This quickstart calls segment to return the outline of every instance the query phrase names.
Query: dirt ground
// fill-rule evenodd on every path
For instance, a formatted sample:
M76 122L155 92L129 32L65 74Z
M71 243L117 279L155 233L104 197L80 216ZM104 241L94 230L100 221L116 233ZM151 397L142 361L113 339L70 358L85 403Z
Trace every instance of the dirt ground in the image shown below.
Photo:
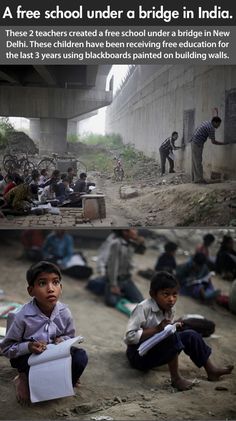
M104 193L105 197L108 221L108 225L122 226L122 225L155 227L156 226L170 227L219 226L236 226L236 181L232 181L203 185L195 185L191 183L175 184L174 182L176 177L171 174L165 178L166 183L162 184L157 183L152 185L138 180L133 180L132 185L125 182L112 182L104 177L97 178L97 185L100 191ZM120 187L128 185L137 190L139 196L125 199L120 199Z
M176 392L170 385L167 365L144 374L129 367L125 354L125 347L122 339L128 319L126 315L114 309L106 307L101 298L94 295L85 289L85 281L78 281L64 276L62 301L68 304L73 314L76 325L76 334L81 334L86 338L83 346L89 354L89 363L83 375L81 388L77 389L74 397L34 404L27 408L23 408L16 402L12 380L16 374L5 357L0 356L1 375L0 380L0 399L1 411L0 420L27 419L33 420L42 419L60 419L97 420L102 419L125 420L133 419L160 420L236 420L236 369L230 377L224 376L219 383L207 382L204 370L196 368L184 353L180 357L180 369L187 378L197 378L201 382L191 390L184 392ZM177 304L177 316L189 313L201 314L216 323L215 335L205 340L213 349L213 359L215 363L223 364L236 363L236 316L218 306L208 307L186 297L180 297ZM4 290L7 298L23 303L28 300L24 275L30 263L20 258L22 252L18 242L0 244L0 255L1 275L0 288ZM158 252L149 248L145 254L135 256L134 278L145 297L148 296L149 282L137 275L137 271L154 265ZM97 252L96 248L85 248L83 250L91 265L95 267L94 257ZM214 276L214 283L226 293L229 291L230 284ZM1 319L0 325L4 326L5 321Z

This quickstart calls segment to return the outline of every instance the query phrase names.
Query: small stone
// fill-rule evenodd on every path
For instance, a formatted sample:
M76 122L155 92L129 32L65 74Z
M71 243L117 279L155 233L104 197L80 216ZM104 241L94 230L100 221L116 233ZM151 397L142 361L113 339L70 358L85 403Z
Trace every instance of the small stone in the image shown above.
M114 402L122 403L122 399L118 396L117 395L114 399Z
M223 386L217 386L216 385L215 390L220 391L228 391L228 388Z

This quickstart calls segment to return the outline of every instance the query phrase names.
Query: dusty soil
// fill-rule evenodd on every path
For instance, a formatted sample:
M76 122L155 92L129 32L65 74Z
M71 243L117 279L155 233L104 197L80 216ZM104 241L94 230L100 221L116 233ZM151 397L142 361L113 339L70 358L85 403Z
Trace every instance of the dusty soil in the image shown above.
M91 161L95 151L87 146L86 153L81 155L81 159L87 161L88 177L95 181L98 190L104 193L106 199L107 219L103 222L107 226L113 225L118 226L126 225L135 226L162 226L166 227L205 226L236 226L236 180L209 180L209 184L205 185L193 184L189 175L178 170L173 174L166 174L161 178L160 173L160 167L158 162L152 158L147 157L139 153L134 157L126 157L122 159L125 175L122 182L114 181L112 162L112 152L103 149L102 154L107 163L107 169L99 169L99 162ZM137 197L122 199L119 191L125 186L131 187L137 191ZM90 171L95 164L97 172Z
M207 382L204 369L197 369L183 353L180 357L180 369L187 378L197 378L201 381L194 389L184 392L176 392L170 385L167 365L147 373L142 373L130 368L125 356L125 347L122 340L128 317L114 309L105 307L101 298L91 294L85 288L85 282L64 277L62 301L68 304L73 314L77 329L76 333L85 336L86 340L83 345L89 356L89 364L83 375L81 388L77 389L74 397L36 404L24 409L16 402L12 380L16 374L5 357L0 357L1 376L0 381L0 396L1 412L0 419L8 420L23 419L68 419L89 420L107 416L115 420L142 419L157 420L231 420L236 419L236 369L231 376L226 376L218 383ZM177 306L177 315L192 313L202 314L216 323L215 337L206 338L206 342L213 348L213 359L215 363L224 364L236 362L236 341L235 337L236 321L235 315L218 306L212 307L204 306L188 297L180 297ZM8 298L24 303L28 300L25 281L25 272L29 266L28 262L20 259L21 249L18 243L1 243L0 250L1 277L0 288L4 290ZM136 274L138 270L153 266L157 256L157 250L148 249L145 255L137 255L135 259L134 279L144 295L148 296L149 282ZM216 287L221 287L223 292L227 293L230 286L228 282L214 277ZM96 249L88 249L85 244L83 249L91 265L96 265L91 258L96 255ZM4 327L5 321L0 319L0 324Z
M203 185L195 185L191 183L185 183L175 184L176 175L174 176L170 174L165 177L165 183L156 183L152 185L146 184L145 180L141 183L137 180L131 183L121 182L112 182L104 177L97 177L97 184L100 190L105 194L106 201L107 217L112 221L111 225L150 226L181 227L190 226L236 226L236 181L232 181ZM138 196L125 199L120 199L120 187L126 185L131 186L138 191Z

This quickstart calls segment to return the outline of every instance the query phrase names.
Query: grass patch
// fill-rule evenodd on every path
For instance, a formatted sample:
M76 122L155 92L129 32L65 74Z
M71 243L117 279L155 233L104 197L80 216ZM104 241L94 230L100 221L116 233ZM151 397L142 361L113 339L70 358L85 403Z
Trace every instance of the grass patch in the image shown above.
M113 161L111 157L100 152L95 154L90 154L85 157L81 157L81 160L86 161L86 164L90 172L91 171L109 172L113 173L114 162Z
M79 141L88 145L99 145L104 147L108 149L114 149L122 147L122 141L121 136L117 134L104 135L89 133L87 134L82 136L78 139Z

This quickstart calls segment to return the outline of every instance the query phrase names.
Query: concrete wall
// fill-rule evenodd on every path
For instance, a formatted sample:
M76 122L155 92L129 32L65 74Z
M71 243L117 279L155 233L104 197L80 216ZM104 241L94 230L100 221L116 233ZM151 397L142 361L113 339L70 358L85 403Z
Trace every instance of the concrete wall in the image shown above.
M124 87L114 99L112 104L107 108L106 121L106 133L119 133L122 137L124 143L130 143L149 156L155 156L159 161L159 147L162 141L168 137L175 129L179 134L179 138L175 145L182 143L184 135L184 111L193 110L194 116L194 129L202 122L212 118L216 106L218 110L218 114L222 119L222 124L216 131L216 139L223 142L228 129L225 125L225 106L227 92L236 88L236 66L157 65L138 65ZM208 177L212 171L220 172L227 177L236 178L236 167L235 163L236 149L236 144L221 146L212 145L209 139L204 147L204 169ZM190 144L182 151L176 151L176 168L191 172L191 155ZM235 104L232 108L231 122L236 120ZM236 142L236 137L230 140Z

